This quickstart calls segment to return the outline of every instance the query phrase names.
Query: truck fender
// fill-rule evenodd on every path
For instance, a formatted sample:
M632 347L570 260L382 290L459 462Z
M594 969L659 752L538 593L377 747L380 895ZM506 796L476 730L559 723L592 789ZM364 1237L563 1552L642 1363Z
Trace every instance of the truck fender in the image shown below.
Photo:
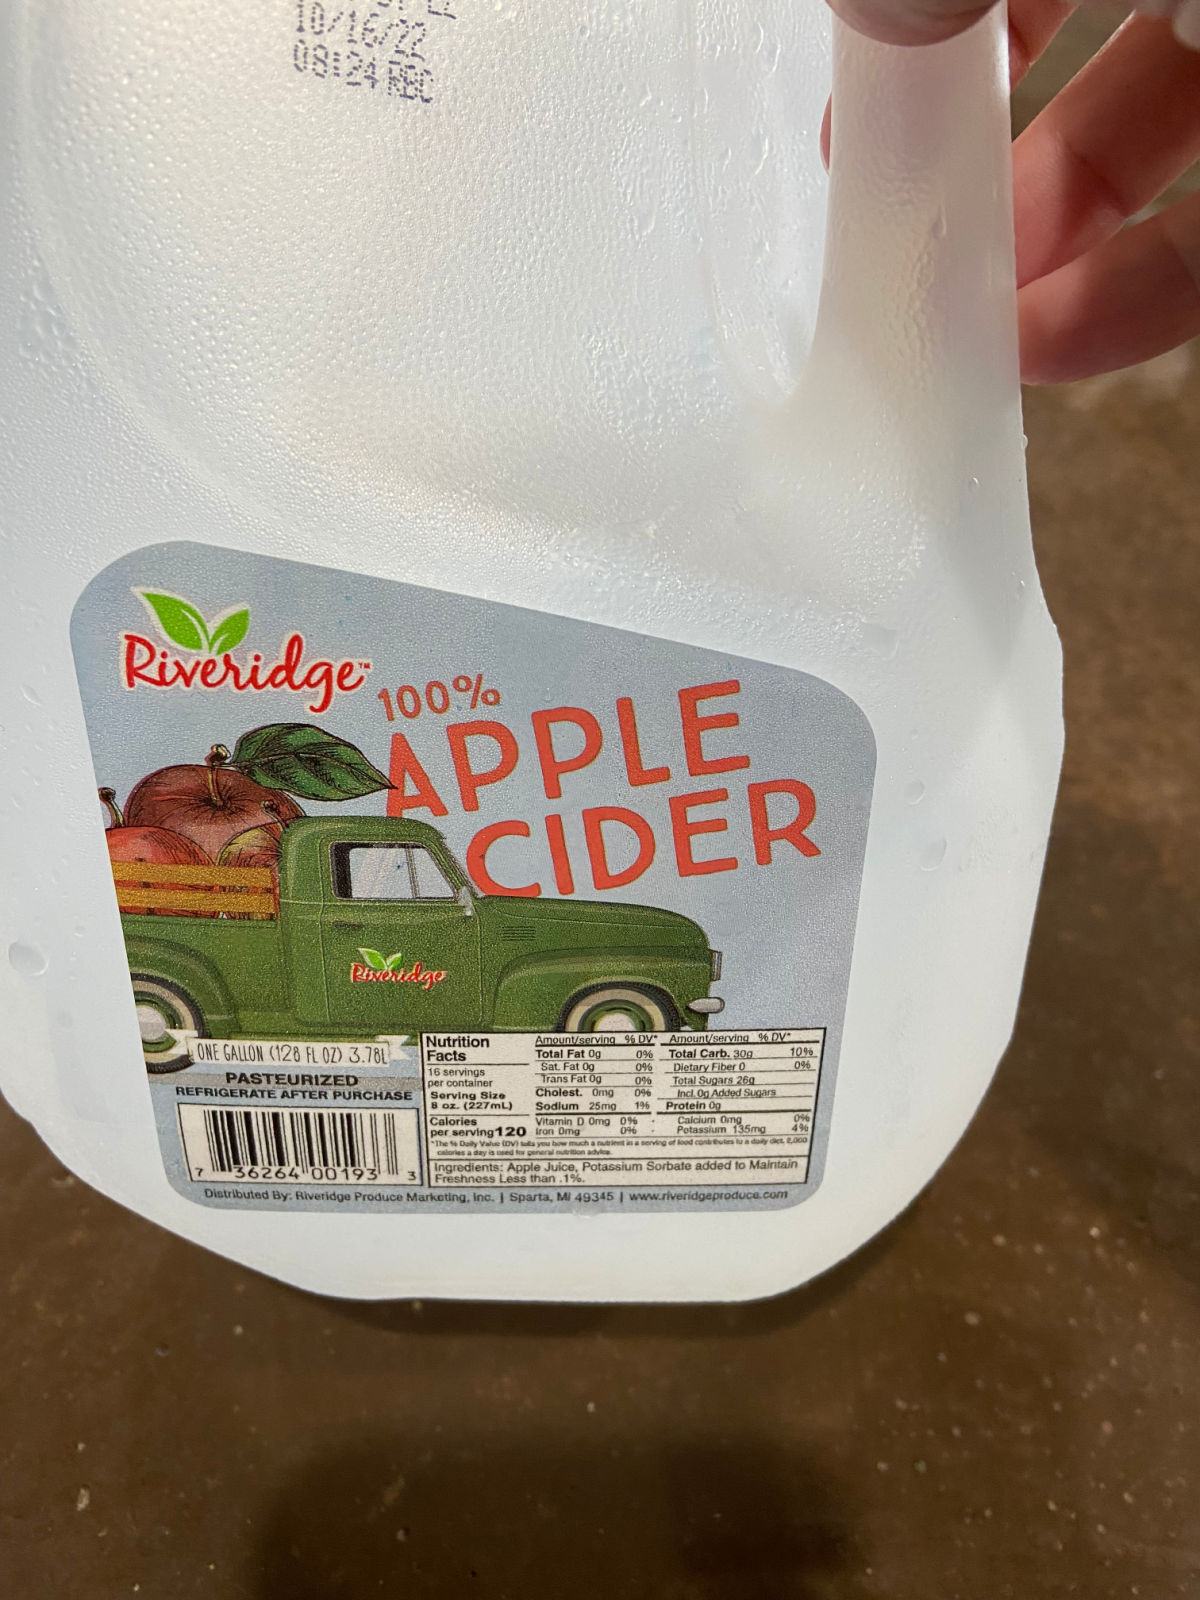
M199 1007L208 1029L218 1036L235 1025L235 1012L229 992L215 967L196 953L167 939L127 933L125 940L130 974L154 977L186 993Z
M694 1026L684 1009L688 1002L707 989L707 972L697 959L655 955L649 958L638 952L584 949L560 956L530 955L510 963L498 977L493 1008L494 1026L501 1030L539 1031L554 1028L572 994L594 987L601 983L662 990L681 1014L683 1027Z

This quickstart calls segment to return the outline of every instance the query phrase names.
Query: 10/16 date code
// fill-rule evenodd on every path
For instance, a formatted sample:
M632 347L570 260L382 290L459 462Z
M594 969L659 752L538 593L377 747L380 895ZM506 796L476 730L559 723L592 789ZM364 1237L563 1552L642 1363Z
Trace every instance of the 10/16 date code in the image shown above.
M298 74L356 89L377 90L391 98L430 104L434 97L434 73L426 54L432 30L457 20L449 6L430 0L379 0L370 8L335 8L321 0L295 0L291 66Z

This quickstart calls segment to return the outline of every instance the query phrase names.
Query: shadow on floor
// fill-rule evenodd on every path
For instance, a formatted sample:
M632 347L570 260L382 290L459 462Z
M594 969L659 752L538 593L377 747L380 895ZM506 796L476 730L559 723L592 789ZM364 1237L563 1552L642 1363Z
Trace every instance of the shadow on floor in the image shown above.
M776 1442L752 1437L668 1441L557 1443L544 1451L519 1451L504 1443L425 1449L399 1436L380 1436L311 1463L286 1485L268 1519L252 1588L255 1600L366 1600L378 1596L545 1596L587 1600L637 1595L658 1600L764 1600L786 1592L790 1600L816 1600L835 1590L849 1600L862 1591L845 1571L848 1561L862 1569L846 1530L845 1496Z

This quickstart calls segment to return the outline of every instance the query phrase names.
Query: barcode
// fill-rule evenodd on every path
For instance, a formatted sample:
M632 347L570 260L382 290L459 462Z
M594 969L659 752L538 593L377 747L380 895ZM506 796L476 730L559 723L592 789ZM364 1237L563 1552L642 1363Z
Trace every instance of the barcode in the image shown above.
M415 1112L407 1111L276 1111L187 1106L178 1109L185 1161L192 1179L227 1178L253 1182L398 1183L419 1183L419 1160Z

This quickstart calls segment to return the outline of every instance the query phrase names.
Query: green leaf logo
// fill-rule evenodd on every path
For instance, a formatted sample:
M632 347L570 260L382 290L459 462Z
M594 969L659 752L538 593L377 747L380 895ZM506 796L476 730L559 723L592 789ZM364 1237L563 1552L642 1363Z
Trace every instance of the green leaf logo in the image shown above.
M391 787L390 780L353 745L311 724L287 723L264 726L247 732L238 741L228 765L266 787L282 790L299 798L327 802L361 798Z
M359 951L365 962L372 970L379 971L388 970L388 958L375 950L360 947Z
M208 647L208 631L202 614L186 600L176 596L148 591L135 591L147 606L155 620L160 631L168 641L188 650L206 651Z
M216 620L212 625L209 639L210 653L215 656L223 654L236 648L245 639L249 626L250 615L247 608L239 608Z
M386 970L391 971L399 970L402 966L403 962L402 952L397 952L386 958Z
M233 649L243 641L249 628L250 615L247 608L237 607L217 617L209 624L196 606L179 596L163 592L134 590L152 616L159 631L167 641L185 650L217 656Z

